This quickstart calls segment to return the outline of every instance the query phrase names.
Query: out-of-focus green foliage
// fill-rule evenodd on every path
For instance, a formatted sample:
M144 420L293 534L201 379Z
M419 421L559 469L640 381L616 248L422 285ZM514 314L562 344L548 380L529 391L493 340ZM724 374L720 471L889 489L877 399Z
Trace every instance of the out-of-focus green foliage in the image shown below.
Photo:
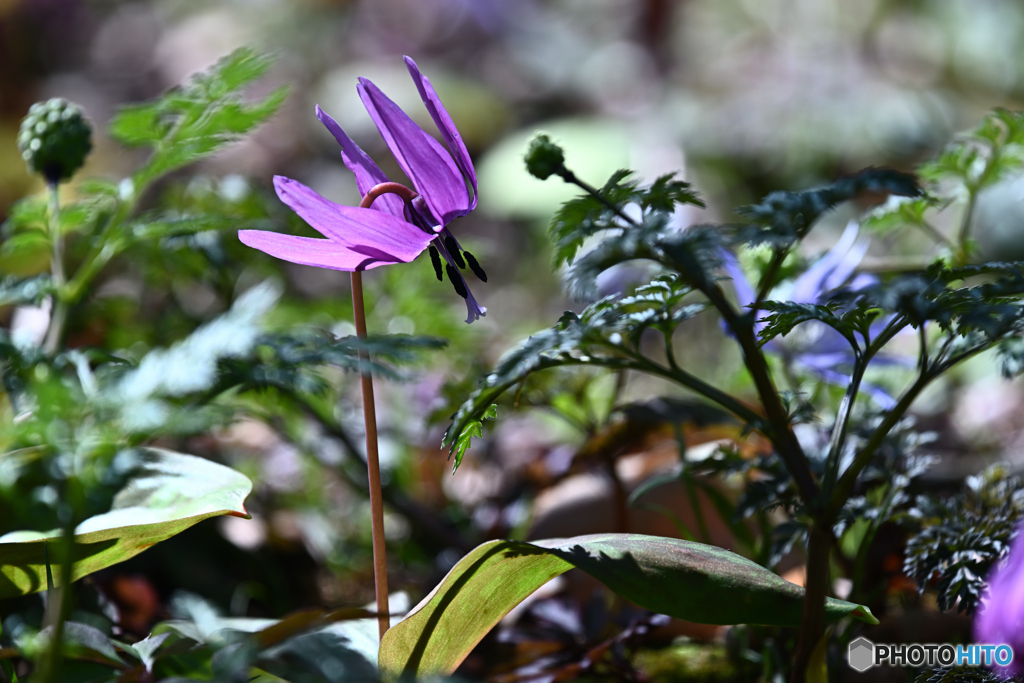
M71 580L76 580L113 564L121 562L207 518L227 514L248 518L243 502L253 485L243 474L204 459L159 449L139 449L119 452L110 466L107 476L124 478L124 486L113 498L110 512L87 518L76 527L73 539ZM0 599L52 588L51 564L60 565L67 550L60 545L61 529L49 531L13 531L0 536Z
M251 103L241 102L238 96L241 90L266 73L272 61L250 49L239 49L223 60L211 71L194 77L179 89L172 90L156 101L127 107L121 110L110 124L110 134L117 140L129 146L144 146L153 149L150 158L132 177L136 186L143 186L154 178L196 161L239 139L274 114L286 97L289 88L282 86L261 100Z

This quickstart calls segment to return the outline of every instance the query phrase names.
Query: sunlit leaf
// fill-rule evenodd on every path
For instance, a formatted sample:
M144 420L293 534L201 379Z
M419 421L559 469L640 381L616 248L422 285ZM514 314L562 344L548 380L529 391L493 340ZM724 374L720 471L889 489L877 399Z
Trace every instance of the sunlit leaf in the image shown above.
M243 502L252 489L251 481L241 473L202 458L160 449L150 448L137 450L138 463L124 488L115 496L111 511L85 520L77 527L74 539L72 581L101 569L126 560L155 544L173 536L207 518L224 515L248 518ZM53 564L59 562L62 543L60 530L12 532L0 537L0 599L35 592L46 588L47 555ZM54 579L58 580L59 572L54 571Z
M674 539L630 534L603 534L529 543L514 541L492 541L479 546L461 560L435 589L406 619L389 631L381 643L379 663L385 677L442 675L452 672L483 637L507 613L546 582L572 568L580 568L623 597L647 609L690 621L714 624L755 624L797 626L800 622L804 590L751 561L721 548ZM847 615L877 624L867 607L829 598L826 607L827 618L834 621Z

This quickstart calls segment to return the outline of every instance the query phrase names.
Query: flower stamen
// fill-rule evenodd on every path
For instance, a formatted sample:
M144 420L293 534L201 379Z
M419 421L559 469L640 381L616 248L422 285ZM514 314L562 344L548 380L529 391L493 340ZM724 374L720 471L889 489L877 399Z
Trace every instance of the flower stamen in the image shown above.
M437 249L432 244L429 248L429 252L432 264L438 281L443 281L443 269L440 255Z
M445 246L457 266L461 269L465 269L466 264L461 255L459 246L454 237L450 234L446 234L444 237Z
M487 277L485 272L480 265L475 257L471 253L466 250L463 250L463 255L473 273L483 282L487 282Z
M462 298L467 299L469 295L466 287L458 271L450 264L445 264L446 271L449 279L456 291Z

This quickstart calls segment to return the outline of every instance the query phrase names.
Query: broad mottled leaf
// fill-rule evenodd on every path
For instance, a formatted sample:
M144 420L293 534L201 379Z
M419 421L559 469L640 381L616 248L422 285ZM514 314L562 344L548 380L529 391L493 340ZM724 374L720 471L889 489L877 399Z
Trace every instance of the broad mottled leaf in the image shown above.
M72 581L123 561L209 517L228 515L249 518L243 504L252 487L251 481L239 472L204 459L161 449L149 448L136 450L137 464L125 487L115 496L111 511L85 520L77 527L74 539ZM12 532L0 537L0 599L45 590L47 557L54 567L59 562L62 543L60 530ZM58 580L59 572L54 570L54 579Z
M516 541L492 541L481 545L461 560L425 600L403 621L386 633L380 648L379 663L383 674L390 677L442 675L451 673L480 640L507 613L546 582L572 568L580 568L623 597L647 609L681 619L712 624L758 624L797 626L800 621L804 590L751 561L721 548L674 539L630 534L601 534L528 543ZM871 623L878 623L866 607L830 598L825 608L830 621L849 615Z

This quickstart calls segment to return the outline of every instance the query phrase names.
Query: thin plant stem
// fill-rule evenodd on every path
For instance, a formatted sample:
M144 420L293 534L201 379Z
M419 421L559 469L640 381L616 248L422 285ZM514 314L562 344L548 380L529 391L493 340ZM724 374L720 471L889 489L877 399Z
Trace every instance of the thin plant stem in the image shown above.
M954 247L952 241L943 234L929 222L926 220L920 220L917 224L923 231L937 243L950 248Z
M968 242L970 235L975 210L978 191L976 187L969 187L969 197L967 206L964 213L958 235L957 265L962 267L967 264L969 257L969 251Z
M376 421L372 377L369 367L369 353L365 349L358 352L362 367L361 383L366 440L366 448L371 514L371 525L376 601L378 616L379 635L382 639L389 627L389 609L386 550L383 514L383 501L381 484ZM351 271L351 283L354 320L358 339L365 339L367 335L361 271ZM398 194L408 203L416 196L412 190L398 183L389 182L380 184L370 189L360 202L360 208L369 208L378 196L388 193Z
M791 683L804 683L807 679L807 670L815 647L821 638L825 628L824 618L825 614L824 606L828 591L830 550L832 545L832 533L830 524L814 521L809 529L805 595L791 679Z
M756 340L751 316L740 316L725 298L720 288L714 282L700 289L718 311L734 335L742 350L745 365L755 385L767 418L768 435L781 459L795 482L800 495L808 506L817 507L820 490L811 472L806 456L792 430L789 418L773 382L766 362Z
M369 370L364 367L361 376L361 383L366 440L367 463L369 483L369 495L371 511L371 524L376 600L378 614L379 634L382 639L389 626L387 568L385 538L383 524L383 508L372 376ZM351 284L355 324L358 338L363 338L367 336L363 297L361 271L352 271L351 276ZM369 364L369 353L362 349L359 353L361 364L365 365Z
M51 356L55 354L59 348L67 313L67 303L64 290L65 280L65 274L63 264L63 237L61 233L59 217L59 195L57 182L48 185L49 193L48 227L52 244L51 267L51 275L55 289L53 297L53 309L44 341L43 349L46 354Z
M54 683L59 680L59 675L63 660L63 643L65 624L71 605L70 594L74 565L74 543L76 520L72 504L67 501L64 515L67 519L59 540L59 582L54 584L50 562L49 547L46 548L47 566L47 586L46 623L50 630L49 642L40 662L38 671L33 680L37 680L41 683ZM71 486L67 486L65 492L70 493Z
M755 314L762 303L766 300L774 285L779 272L785 260L789 253L789 248L780 248L774 250L773 257L771 262L761 281L752 310Z

